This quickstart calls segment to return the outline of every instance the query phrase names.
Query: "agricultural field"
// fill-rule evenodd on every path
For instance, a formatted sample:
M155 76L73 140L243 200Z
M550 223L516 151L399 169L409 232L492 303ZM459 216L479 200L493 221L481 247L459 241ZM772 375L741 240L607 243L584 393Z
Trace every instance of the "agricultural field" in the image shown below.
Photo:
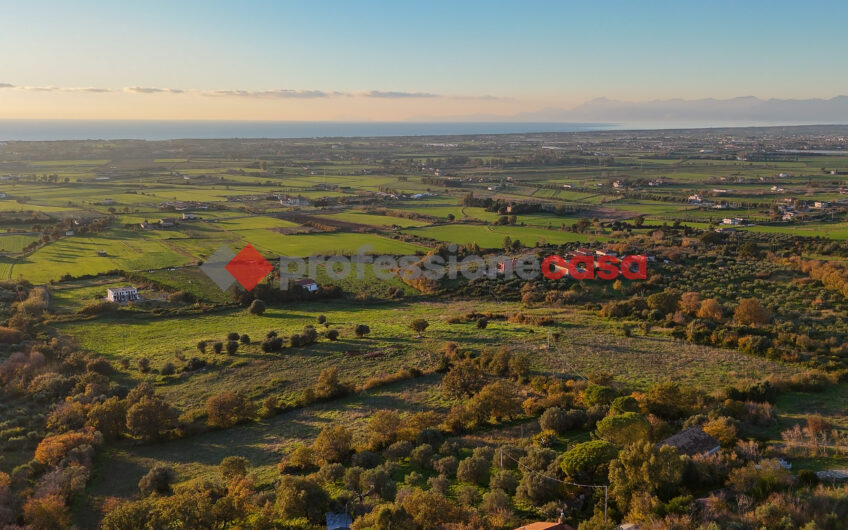
M558 517L561 510L568 525L603 529L603 498L585 487L551 486L550 479L631 491L634 487L656 520L700 513L695 500L718 490L767 510L769 498L845 492L832 481L848 468L848 156L795 152L800 145L837 153L845 149L843 127L394 138L139 142L0 143L0 478L25 502L57 487L64 492L57 509L79 528L128 528L123 518L184 502L174 517L217 513L226 498L237 511L219 528L260 526L233 497L242 490L251 516L272 516L268 527L312 529L324 527L323 513L345 510L363 526L377 514L408 514L411 500L440 503L453 521L507 529ZM600 263L598 256L646 255L643 277L616 273L614 278L544 277L539 262L551 254ZM505 264L531 259L531 277L491 269L488 275L408 276L407 263L505 257ZM223 248L236 254L249 244L270 263L249 291L241 283L239 263L221 268L211 257ZM613 470L661 459L680 473L652 492L637 481L621 489L622 473ZM394 257L389 270L338 275L332 266L360 254ZM281 290L279 256L306 258L316 266ZM720 456L713 460L668 442L679 432L706 437ZM610 497L610 516L619 521L645 507ZM592 470L578 465L585 452L603 447ZM309 507L291 503L290 486L309 495ZM109 290L128 289L128 301L109 301ZM751 520L734 505L727 520Z

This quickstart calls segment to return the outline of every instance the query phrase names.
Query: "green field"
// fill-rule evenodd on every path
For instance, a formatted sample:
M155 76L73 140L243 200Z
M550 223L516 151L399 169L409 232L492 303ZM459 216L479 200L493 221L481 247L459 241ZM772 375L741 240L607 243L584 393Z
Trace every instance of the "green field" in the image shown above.
M474 242L484 248L500 248L503 244L504 238L508 237L514 240L518 239L523 243L532 245L544 241L548 243L558 244L577 241L588 241L594 239L603 240L604 236L592 236L576 233L542 229L534 227L471 225L454 224L450 225L405 230L404 233L421 237L434 239L439 241L463 244Z

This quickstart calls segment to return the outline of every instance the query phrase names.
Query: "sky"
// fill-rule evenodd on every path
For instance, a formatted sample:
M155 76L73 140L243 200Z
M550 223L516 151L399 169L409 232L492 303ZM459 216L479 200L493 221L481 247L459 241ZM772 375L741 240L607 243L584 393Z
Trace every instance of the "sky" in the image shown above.
M848 3L812 1L566 1L459 1L449 2L297 1L169 1L117 2L76 0L27 2L0 0L0 118L61 118L429 121L512 115L547 108L568 109L598 97L632 101L678 98L829 98L848 93L844 32L848 18Z

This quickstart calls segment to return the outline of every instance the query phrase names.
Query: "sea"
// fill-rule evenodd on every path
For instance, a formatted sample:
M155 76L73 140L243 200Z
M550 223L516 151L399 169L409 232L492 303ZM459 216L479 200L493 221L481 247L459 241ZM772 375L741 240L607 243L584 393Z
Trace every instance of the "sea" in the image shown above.
M619 129L618 124L586 123L479 122L306 122L284 121L242 121L96 120L17 120L5 119L0 121L0 141L114 140L121 139L150 140L195 139L248 139L374 137L507 134L596 131Z

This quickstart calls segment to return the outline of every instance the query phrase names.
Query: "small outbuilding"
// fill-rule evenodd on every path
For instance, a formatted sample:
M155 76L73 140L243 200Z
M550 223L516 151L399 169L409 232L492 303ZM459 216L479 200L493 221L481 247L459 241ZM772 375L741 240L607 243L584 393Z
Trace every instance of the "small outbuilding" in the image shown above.
M691 457L700 454L712 455L720 450L720 443L714 438L706 433L698 427L692 427L670 437L660 442L660 446L666 445L676 448L679 453L687 455Z

